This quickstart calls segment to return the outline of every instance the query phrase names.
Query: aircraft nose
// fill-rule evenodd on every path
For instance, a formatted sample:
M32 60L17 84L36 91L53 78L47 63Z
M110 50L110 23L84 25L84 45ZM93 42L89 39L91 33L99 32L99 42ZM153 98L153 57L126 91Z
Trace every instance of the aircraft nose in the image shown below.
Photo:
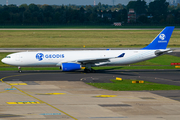
M4 63L5 63L5 59L4 58L0 61Z

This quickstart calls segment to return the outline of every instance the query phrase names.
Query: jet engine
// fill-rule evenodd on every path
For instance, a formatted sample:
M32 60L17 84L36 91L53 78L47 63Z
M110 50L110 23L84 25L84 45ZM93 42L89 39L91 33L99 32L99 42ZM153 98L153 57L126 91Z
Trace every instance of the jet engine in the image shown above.
M80 70L81 69L81 65L76 63L62 63L61 67L62 71L69 71Z

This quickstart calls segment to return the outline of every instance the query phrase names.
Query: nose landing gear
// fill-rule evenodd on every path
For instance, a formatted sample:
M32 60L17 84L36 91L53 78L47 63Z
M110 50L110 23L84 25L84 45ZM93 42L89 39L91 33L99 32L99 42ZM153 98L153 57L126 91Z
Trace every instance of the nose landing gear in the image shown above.
M17 72L22 73L21 67L20 66L18 67L19 71Z

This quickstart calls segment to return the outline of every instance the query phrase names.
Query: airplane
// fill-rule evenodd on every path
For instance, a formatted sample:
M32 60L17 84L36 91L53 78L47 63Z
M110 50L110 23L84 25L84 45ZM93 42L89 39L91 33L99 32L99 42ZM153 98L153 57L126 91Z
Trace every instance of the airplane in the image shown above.
M172 50L168 48L166 48L171 37L172 33L174 29L174 26L168 26L163 29L155 38L150 44L143 48L139 50L108 50L110 49L104 50L90 50L68 51L45 51L39 52L41 51L33 52L20 52L7 55L6 57L1 60L4 63L9 65L18 66L19 71L18 72L22 73L21 67L32 66L30 67L41 66L58 66L63 71L72 71L79 70L82 68L80 67L85 67L84 71L87 72L96 72L90 67L98 66L118 64L119 65L124 65L138 62L154 58L159 56L163 54L172 52Z

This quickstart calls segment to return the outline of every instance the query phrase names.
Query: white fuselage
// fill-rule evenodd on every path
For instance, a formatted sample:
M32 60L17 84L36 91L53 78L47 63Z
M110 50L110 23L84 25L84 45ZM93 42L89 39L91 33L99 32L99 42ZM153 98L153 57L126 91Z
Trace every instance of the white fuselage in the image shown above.
M142 61L156 57L155 52L157 50L86 50L82 51L47 51L40 52L42 51L36 52L24 52L14 53L9 55L8 54L9 58L5 58L1 61L4 63L15 66L59 66L63 63L72 62L76 62L79 60L85 60L90 59L88 60L99 59L110 58L109 61L104 62L100 62L90 65L92 66L109 65L114 64L118 64L122 65L125 64L129 64L138 62ZM122 57L116 57L122 54L123 53L125 53L126 54ZM39 53L42 53L38 56L36 55ZM40 55L43 54L43 56Z

